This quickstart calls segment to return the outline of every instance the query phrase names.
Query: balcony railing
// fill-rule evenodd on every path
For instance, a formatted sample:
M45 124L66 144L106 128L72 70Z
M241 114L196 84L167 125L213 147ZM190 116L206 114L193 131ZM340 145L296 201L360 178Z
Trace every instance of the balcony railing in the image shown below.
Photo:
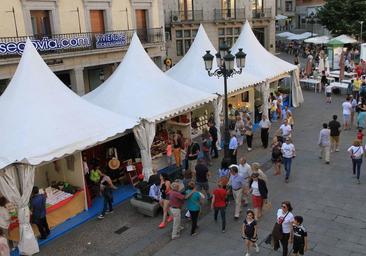
M214 20L217 21L236 20L244 20L245 18L245 10L244 8L242 8L237 9L215 9L214 12Z
M189 22L197 21L198 22L203 20L203 10L189 10L185 11L172 11L169 13L168 14L168 19L170 23L174 23Z
M57 54L71 52L88 51L109 48L121 48L129 45L135 30L143 44L154 43L163 43L163 28L152 28L150 29L128 30L108 31L110 32L100 33L89 32L81 33L55 34L49 35L40 35L28 36L40 54ZM21 37L0 37L0 58L13 57L21 55L24 49L25 43L28 37L26 35Z
M262 8L264 9L253 10L253 19L265 19L272 18L272 12L271 8Z

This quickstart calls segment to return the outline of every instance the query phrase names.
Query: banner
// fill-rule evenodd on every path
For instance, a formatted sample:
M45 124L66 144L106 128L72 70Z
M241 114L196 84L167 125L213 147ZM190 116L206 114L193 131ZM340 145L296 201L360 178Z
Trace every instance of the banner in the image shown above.
M125 33L120 32L116 33L110 32L112 33L98 34L96 36L96 48L99 49L103 48L120 47L127 45L127 37L125 34Z

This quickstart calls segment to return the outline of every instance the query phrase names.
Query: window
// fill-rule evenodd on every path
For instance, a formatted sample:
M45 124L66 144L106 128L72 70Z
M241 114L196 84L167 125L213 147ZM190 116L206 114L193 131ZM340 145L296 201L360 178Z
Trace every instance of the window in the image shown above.
M252 0L252 10L255 11L262 11L264 6L263 4L263 0Z
M184 30L176 30L176 50L177 56L182 56L186 54L190 47L197 33L197 29L186 29Z
M231 48L238 38L240 34L240 27L227 27L225 28L218 28L219 44L220 45L226 42L226 44Z
M31 21L33 33L35 35L51 35L51 30L50 15L50 11L46 10L31 10L30 13L31 17Z
M235 9L235 0L221 0L221 8L224 9Z
M286 1L285 4L285 11L292 12L293 10L293 5L292 1Z
M185 20L193 20L193 0L179 0L179 5L180 19L184 21Z
M103 10L90 10L91 32L96 33L104 33L105 31L104 12Z

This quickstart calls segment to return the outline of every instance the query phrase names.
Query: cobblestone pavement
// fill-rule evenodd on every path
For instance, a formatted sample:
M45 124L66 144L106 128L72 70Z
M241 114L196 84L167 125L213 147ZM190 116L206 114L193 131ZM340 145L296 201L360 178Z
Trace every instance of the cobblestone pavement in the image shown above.
M305 103L302 107L294 110L295 122L294 143L297 150L297 156L293 163L293 171L289 183L285 185L283 177L274 176L272 168L266 170L269 180L269 196L273 206L273 210L266 212L263 218L259 223L259 238L261 251L256 255L281 255L279 252L275 253L266 245L262 241L272 228L275 218L275 213L282 200L290 200L294 207L294 213L304 216L304 224L309 232L309 252L305 255L318 256L359 256L366 255L366 175L363 166L361 176L361 185L356 184L356 180L351 176L351 162L346 150L350 143L355 138L356 130L342 132L341 139L341 151L331 155L331 165L326 165L318 159L319 151L317 144L318 135L321 125L324 121L328 122L333 114L341 115L340 105L344 97L339 96L333 97L333 104L325 104L324 96L310 91L304 91ZM170 255L244 255L244 247L240 235L241 221L233 221L233 206L229 205L227 215L227 233L221 234L219 225L214 223L212 215L206 204L204 212L199 221L200 228L197 237L191 237L188 230L190 223L186 222L182 236L179 240L170 241L170 226L163 230L156 228L161 220L161 216L155 218L145 217L135 212L127 202L115 208L114 214L108 215L103 221L93 220L88 222L41 248L39 255L71 255L75 256L84 255L155 255L159 256ZM257 161L269 167L270 151L261 148L259 135L255 134L253 152L247 152L245 146L240 147L240 155L246 155L249 162ZM217 160L211 169L215 174L219 164ZM120 234L114 233L123 227L129 227L126 231Z

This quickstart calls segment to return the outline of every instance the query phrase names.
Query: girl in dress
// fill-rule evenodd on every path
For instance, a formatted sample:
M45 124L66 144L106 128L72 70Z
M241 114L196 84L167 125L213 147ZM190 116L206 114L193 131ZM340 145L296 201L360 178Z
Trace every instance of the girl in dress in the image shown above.
M246 252L245 256L250 256L250 248L254 246L257 253L259 252L259 248L256 242L258 240L257 233L257 221L256 223L254 212L251 210L247 210L247 214L242 227L242 237L244 240L246 251Z

